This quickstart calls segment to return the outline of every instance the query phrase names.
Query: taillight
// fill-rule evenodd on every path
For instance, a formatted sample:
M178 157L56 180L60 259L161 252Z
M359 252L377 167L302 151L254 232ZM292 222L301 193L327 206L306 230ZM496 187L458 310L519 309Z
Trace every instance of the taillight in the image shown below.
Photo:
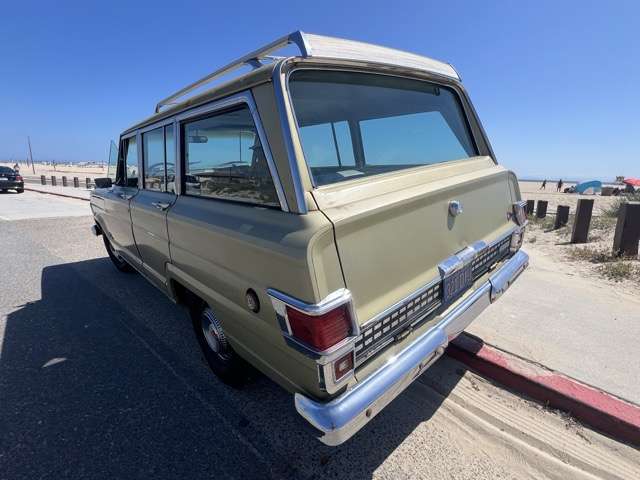
M334 309L321 315L314 316L308 315L288 306L286 307L288 319L292 334L295 338L305 343L318 351L323 351L335 345L346 338L350 335L351 321L349 315L349 311L346 305L342 305Z
M20 175L16 175L15 179L17 180L15 181L23 181L23 179Z

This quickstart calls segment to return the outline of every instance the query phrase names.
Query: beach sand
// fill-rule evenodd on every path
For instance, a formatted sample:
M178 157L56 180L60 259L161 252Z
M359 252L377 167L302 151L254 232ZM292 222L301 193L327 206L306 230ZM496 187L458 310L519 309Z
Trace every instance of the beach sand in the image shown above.
M520 181L519 184L523 200L540 200L544 200L548 201L548 213L555 214L558 206L563 205L570 206L570 213L575 213L577 203L579 199L594 199L593 215L598 216L602 214L603 210L607 209L617 202L618 197L609 196L605 197L595 194L582 194L575 193L571 194L567 193L556 192L556 182L548 182L545 190L540 190L541 182ZM575 185L575 183L567 183L562 186L563 189Z

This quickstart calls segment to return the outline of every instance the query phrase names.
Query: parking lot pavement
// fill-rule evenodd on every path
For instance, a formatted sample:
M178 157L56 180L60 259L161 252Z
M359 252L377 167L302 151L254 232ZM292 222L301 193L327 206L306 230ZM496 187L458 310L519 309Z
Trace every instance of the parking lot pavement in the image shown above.
M38 183L25 183L25 190L35 192L46 193L54 195L87 200L90 198L91 189L84 188L75 188L71 186L66 187L59 185L55 186L49 185L42 185Z
M14 191L9 191L5 192L0 192L0 220L6 221L27 219L61 217L86 216L91 214L90 208L88 202L71 199L29 191L19 194Z
M451 359L443 358L352 440L337 448L326 447L314 440L295 411L291 395L260 374L243 390L234 390L218 382L205 365L184 309L175 305L138 275L118 273L103 253L101 239L89 235L90 217L0 221L0 252L11 252L0 257L0 479L45 478L128 478L426 478L640 478L640 453L502 390L468 371Z

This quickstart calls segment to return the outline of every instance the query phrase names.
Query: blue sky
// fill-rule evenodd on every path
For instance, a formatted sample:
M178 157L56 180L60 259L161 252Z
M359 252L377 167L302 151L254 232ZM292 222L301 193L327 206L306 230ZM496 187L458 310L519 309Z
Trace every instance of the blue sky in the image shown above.
M64 161L107 160L109 140L132 123L150 115L157 100L244 53L296 29L366 41L415 52L453 63L461 74L500 161L522 177L611 178L617 175L640 176L640 41L637 30L640 23L640 2L539 1L533 2L384 1L258 2L125 2L47 2L7 1L0 6L0 158L25 158L27 134L31 136L35 159Z

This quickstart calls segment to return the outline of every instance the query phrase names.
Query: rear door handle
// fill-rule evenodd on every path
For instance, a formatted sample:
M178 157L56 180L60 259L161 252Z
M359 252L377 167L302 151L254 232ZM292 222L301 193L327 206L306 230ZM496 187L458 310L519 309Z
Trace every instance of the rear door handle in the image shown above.
M163 211L167 209L172 204L165 202L152 202L151 205Z

